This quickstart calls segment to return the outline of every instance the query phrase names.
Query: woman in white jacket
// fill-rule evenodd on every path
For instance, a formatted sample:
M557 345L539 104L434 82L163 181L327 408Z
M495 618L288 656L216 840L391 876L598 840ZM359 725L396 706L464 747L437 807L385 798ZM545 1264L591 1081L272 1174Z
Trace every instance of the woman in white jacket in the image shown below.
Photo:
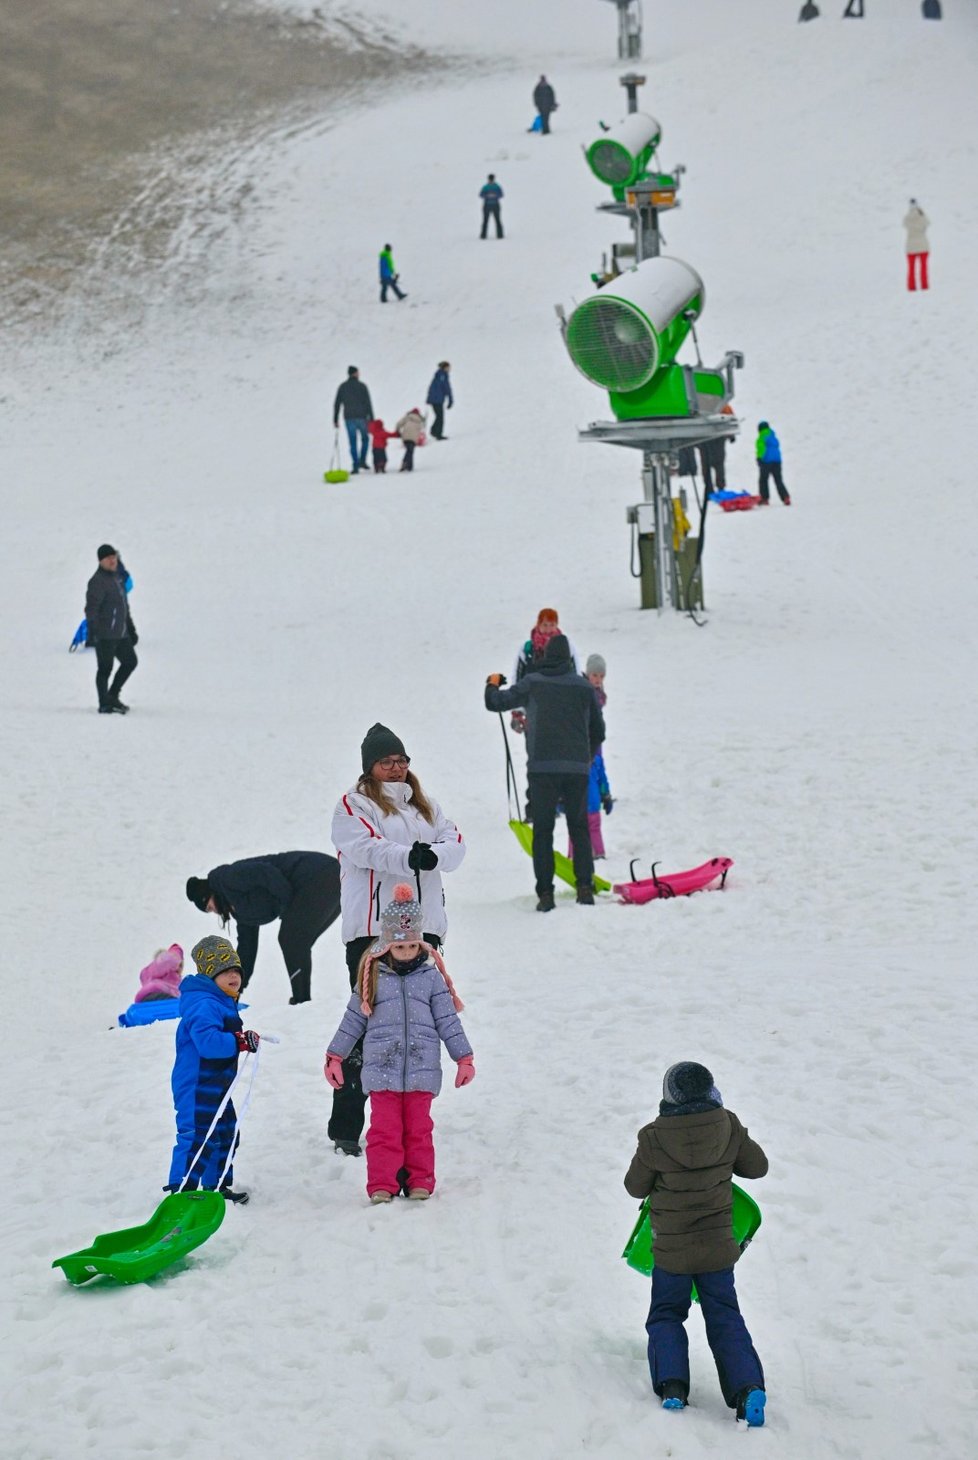
M907 286L908 291L916 291L915 265L919 264L920 280L920 288L926 291L929 287L928 274L929 245L927 231L930 221L916 199L911 199L909 207L903 221L906 232L906 250L908 267Z
M379 722L370 728L361 745L362 773L355 787L342 796L333 814L332 839L339 857L342 931L351 988L355 985L360 957L379 934L381 911L392 900L394 884L407 881L415 884L423 914L424 941L438 947L443 943L447 925L441 873L453 871L463 860L466 846L458 829L423 791L399 737ZM334 1092L328 1131L337 1151L359 1156L366 1098L360 1086L361 1047L357 1046L343 1063L344 1085Z

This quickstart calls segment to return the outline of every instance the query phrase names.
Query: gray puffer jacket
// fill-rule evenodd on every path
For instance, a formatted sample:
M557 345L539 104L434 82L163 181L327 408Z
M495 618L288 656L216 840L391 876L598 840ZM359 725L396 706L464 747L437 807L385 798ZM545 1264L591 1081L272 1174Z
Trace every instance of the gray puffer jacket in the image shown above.
M358 1040L363 1037L362 1089L366 1092L387 1091L440 1093L442 1077L439 1048L443 1040L453 1061L473 1054L442 974L431 960L405 974L395 973L383 959L378 966L377 992L373 1012L369 1017L361 1013L359 993L354 992L339 1027L326 1052L345 1060Z

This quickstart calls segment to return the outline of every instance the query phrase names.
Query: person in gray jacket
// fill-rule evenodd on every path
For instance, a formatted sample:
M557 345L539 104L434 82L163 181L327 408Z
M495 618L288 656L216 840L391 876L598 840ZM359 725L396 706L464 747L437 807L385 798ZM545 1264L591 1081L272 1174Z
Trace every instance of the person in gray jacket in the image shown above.
M533 817L533 854L538 911L547 912L555 908L553 838L558 803L563 802L569 836L574 848L574 868L578 903L593 905L593 857L587 820L587 796L591 763L605 739L605 725L593 686L573 668L568 639L560 633L548 640L540 669L524 676L516 685L504 690L505 677L498 673L488 676L485 691L485 708L496 713L522 706L526 709L527 768Z
M97 660L96 685L100 714L126 714L129 707L119 699L120 691L139 663L134 649L135 629L129 614L127 593L119 571L118 549L104 542L97 550L99 567L87 584L85 611L87 643L95 648ZM110 684L110 676L116 659L119 666Z
M342 407L350 447L353 475L366 466L369 437L367 426L374 416L369 390L359 377L359 369L351 364L348 368L347 379L337 388L333 410L334 428L338 428L340 412Z
M908 269L907 280L907 289L912 292L917 290L916 266L919 265L920 289L925 290L929 289L928 270L929 246L927 230L930 220L916 199L911 198L903 222L906 233L906 249Z

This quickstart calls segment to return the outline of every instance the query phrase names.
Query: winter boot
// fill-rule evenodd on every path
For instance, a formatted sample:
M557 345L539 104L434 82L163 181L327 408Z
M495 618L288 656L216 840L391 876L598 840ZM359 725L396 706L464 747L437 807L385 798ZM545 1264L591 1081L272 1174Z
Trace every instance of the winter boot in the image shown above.
M414 1188L408 1190L407 1195L410 1200L422 1201L430 1199L431 1192L423 1188Z
M548 912L554 910L555 906L555 901L553 889L545 892L541 892L538 897L536 908L537 912Z
M103 714L124 714L128 712L119 704L111 701L99 706L98 713Z
M347 1156L358 1157L362 1154L359 1142L355 1140L335 1140L334 1145L334 1151Z
M226 1201L236 1204L245 1204L250 1200L248 1191L235 1191L228 1187L221 1187L221 1194L225 1197Z
M736 1416L738 1420L744 1419L749 1427L763 1427L765 1417L766 1393L762 1388L752 1387L739 1392L737 1399Z
M593 887L588 884L581 884L577 886L576 903L583 905L594 905L594 896Z
M688 1391L688 1387L682 1380L668 1380L661 1385L661 1401L663 1409L672 1410L680 1410L686 1407Z
M370 1198L371 1204L382 1204L391 1203L393 1199L392 1194L386 1190L378 1190L371 1194Z

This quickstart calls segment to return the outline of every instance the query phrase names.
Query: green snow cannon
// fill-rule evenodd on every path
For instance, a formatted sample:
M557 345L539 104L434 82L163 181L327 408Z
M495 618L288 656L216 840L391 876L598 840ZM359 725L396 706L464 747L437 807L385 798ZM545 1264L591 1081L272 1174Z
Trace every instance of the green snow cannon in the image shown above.
M642 177L661 139L661 126L655 119L644 113L634 111L588 146L584 151L588 165L599 181L612 188L616 199L621 202L625 188Z
M728 399L725 379L719 371L676 365L675 358L705 304L705 288L698 272L681 260L659 256L648 259L614 279L577 306L566 323L565 342L573 363L584 376L609 392L610 405L618 421L716 413Z

